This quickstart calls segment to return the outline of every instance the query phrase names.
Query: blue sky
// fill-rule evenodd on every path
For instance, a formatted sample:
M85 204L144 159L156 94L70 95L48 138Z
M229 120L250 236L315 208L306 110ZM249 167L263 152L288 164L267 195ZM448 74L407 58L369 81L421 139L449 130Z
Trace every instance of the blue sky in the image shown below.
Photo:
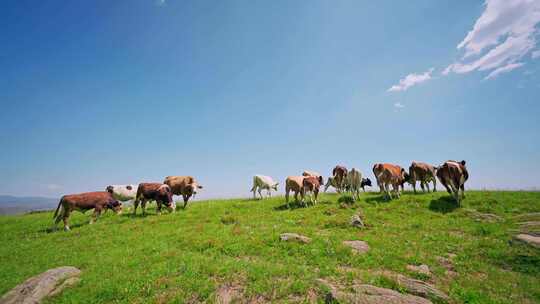
M537 174L540 170L540 55L538 43L539 1L362 1L3 1L0 5L0 148L0 194L57 196L67 193L101 190L108 185L162 180L167 175L194 175L205 187L201 197L248 196L252 174L268 174L283 183L284 177L309 169L328 175L336 163L358 168L372 178L371 167L374 162L390 162L408 166L413 159L438 164L448 159L467 159L470 175L469 188L531 189L540 186Z

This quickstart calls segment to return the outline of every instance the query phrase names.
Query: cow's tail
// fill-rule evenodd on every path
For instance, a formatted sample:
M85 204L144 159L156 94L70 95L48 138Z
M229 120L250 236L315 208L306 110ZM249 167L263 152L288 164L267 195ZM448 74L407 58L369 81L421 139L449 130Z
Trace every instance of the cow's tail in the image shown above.
M53 216L53 218L56 218L62 205L64 198L65 197L62 197L59 202L57 207Z

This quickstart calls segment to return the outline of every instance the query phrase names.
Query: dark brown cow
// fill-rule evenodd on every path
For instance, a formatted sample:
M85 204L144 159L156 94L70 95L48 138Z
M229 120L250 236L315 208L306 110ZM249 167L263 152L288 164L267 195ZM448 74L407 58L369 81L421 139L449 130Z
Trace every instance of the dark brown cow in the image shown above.
M172 192L169 186L161 183L140 183L137 190L137 194L134 203L133 202L134 208L133 212L134 216L140 202L143 216L146 212L146 203L149 201L155 200L157 205L157 214L161 214L162 205L165 205L171 212L175 212L174 203L172 197Z
M339 165L338 165L333 169L332 174L337 187L336 188L337 192L339 193L343 192L346 183L346 179L348 171L346 167Z
M409 177L406 171L400 166L386 163L382 164L376 164L374 167L374 173L377 172L376 178L380 188L386 193L387 198L391 199L392 198L389 187L391 184L394 192L399 199L400 195L400 191L399 189L400 185L403 189L403 184L408 181Z
M459 206L460 204L460 189L461 191L461 199L465 198L464 190L464 183L468 180L469 176L468 171L466 167L466 162L463 160L460 162L449 160L442 165L438 168L436 174L440 181L446 189L448 193L452 195L456 201Z
M78 194L66 195L62 197L53 216L55 219L55 228L62 219L64 223L64 228L67 232L70 230L68 221L71 212L75 210L81 211L83 213L91 209L95 209L89 224L91 224L97 220L103 210L109 209L113 210L117 214L121 213L122 205L115 199L112 196L109 192L103 191L98 192L90 192Z
M433 182L433 192L436 192L436 168L431 165L426 163L413 161L409 169L409 182L412 186L415 194L416 194L416 181L419 181L423 192L425 192L425 186L427 189L428 194L430 190L429 187L429 182Z
M183 196L184 204L183 208L186 209L189 198L193 196L194 197L198 190L204 188L191 176L167 176L163 183L168 185L171 189L174 195L179 195Z
M313 176L308 176L303 179L303 185L301 193L303 203L305 200L305 195L308 193L312 193L312 195L310 195L310 201L312 204L316 204L320 187L323 183L323 178L320 176L317 177Z

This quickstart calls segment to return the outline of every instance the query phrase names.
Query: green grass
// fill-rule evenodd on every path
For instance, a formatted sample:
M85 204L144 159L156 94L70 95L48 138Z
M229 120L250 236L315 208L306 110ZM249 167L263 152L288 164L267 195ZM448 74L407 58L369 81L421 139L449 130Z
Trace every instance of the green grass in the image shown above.
M175 214L154 215L156 209L150 205L148 216L115 215L110 212L93 225L88 225L90 214L75 213L71 220L72 232L50 232L52 213L42 213L0 217L0 294L4 293L27 278L54 267L66 265L76 266L83 271L81 284L48 301L52 303L121 303L214 302L216 288L225 283L233 283L243 287L245 297L267 301L285 303L305 300L305 295L319 290L316 279L327 278L345 285L357 280L384 287L399 289L397 285L380 275L383 269L426 280L430 278L416 276L406 270L406 264L428 264L434 275L433 283L457 303L540 303L540 250L509 242L516 225L513 215L540 211L540 192L483 192L469 191L461 209L456 207L446 193L426 194L405 194L398 200L386 202L377 194L362 194L360 201L353 204L339 204L337 195L323 195L318 205L306 208L285 209L282 196L266 200L212 200L192 204ZM341 244L343 240L365 240L372 249L365 255L355 255ZM279 242L279 234L293 231L313 238L309 244ZM450 254L455 253L454 265L457 276L449 279L437 257ZM501 216L503 221L492 223L475 220L470 215L470 209ZM350 217L361 209L367 228L362 230L349 226Z

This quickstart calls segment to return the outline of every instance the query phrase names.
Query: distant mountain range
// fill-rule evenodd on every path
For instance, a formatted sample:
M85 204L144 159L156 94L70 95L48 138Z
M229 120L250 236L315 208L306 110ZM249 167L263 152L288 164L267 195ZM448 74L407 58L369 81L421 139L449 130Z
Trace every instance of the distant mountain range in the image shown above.
M0 214L17 214L24 213L32 211L39 211L55 209L59 201L59 198L41 197L20 197L5 195L0 195Z

